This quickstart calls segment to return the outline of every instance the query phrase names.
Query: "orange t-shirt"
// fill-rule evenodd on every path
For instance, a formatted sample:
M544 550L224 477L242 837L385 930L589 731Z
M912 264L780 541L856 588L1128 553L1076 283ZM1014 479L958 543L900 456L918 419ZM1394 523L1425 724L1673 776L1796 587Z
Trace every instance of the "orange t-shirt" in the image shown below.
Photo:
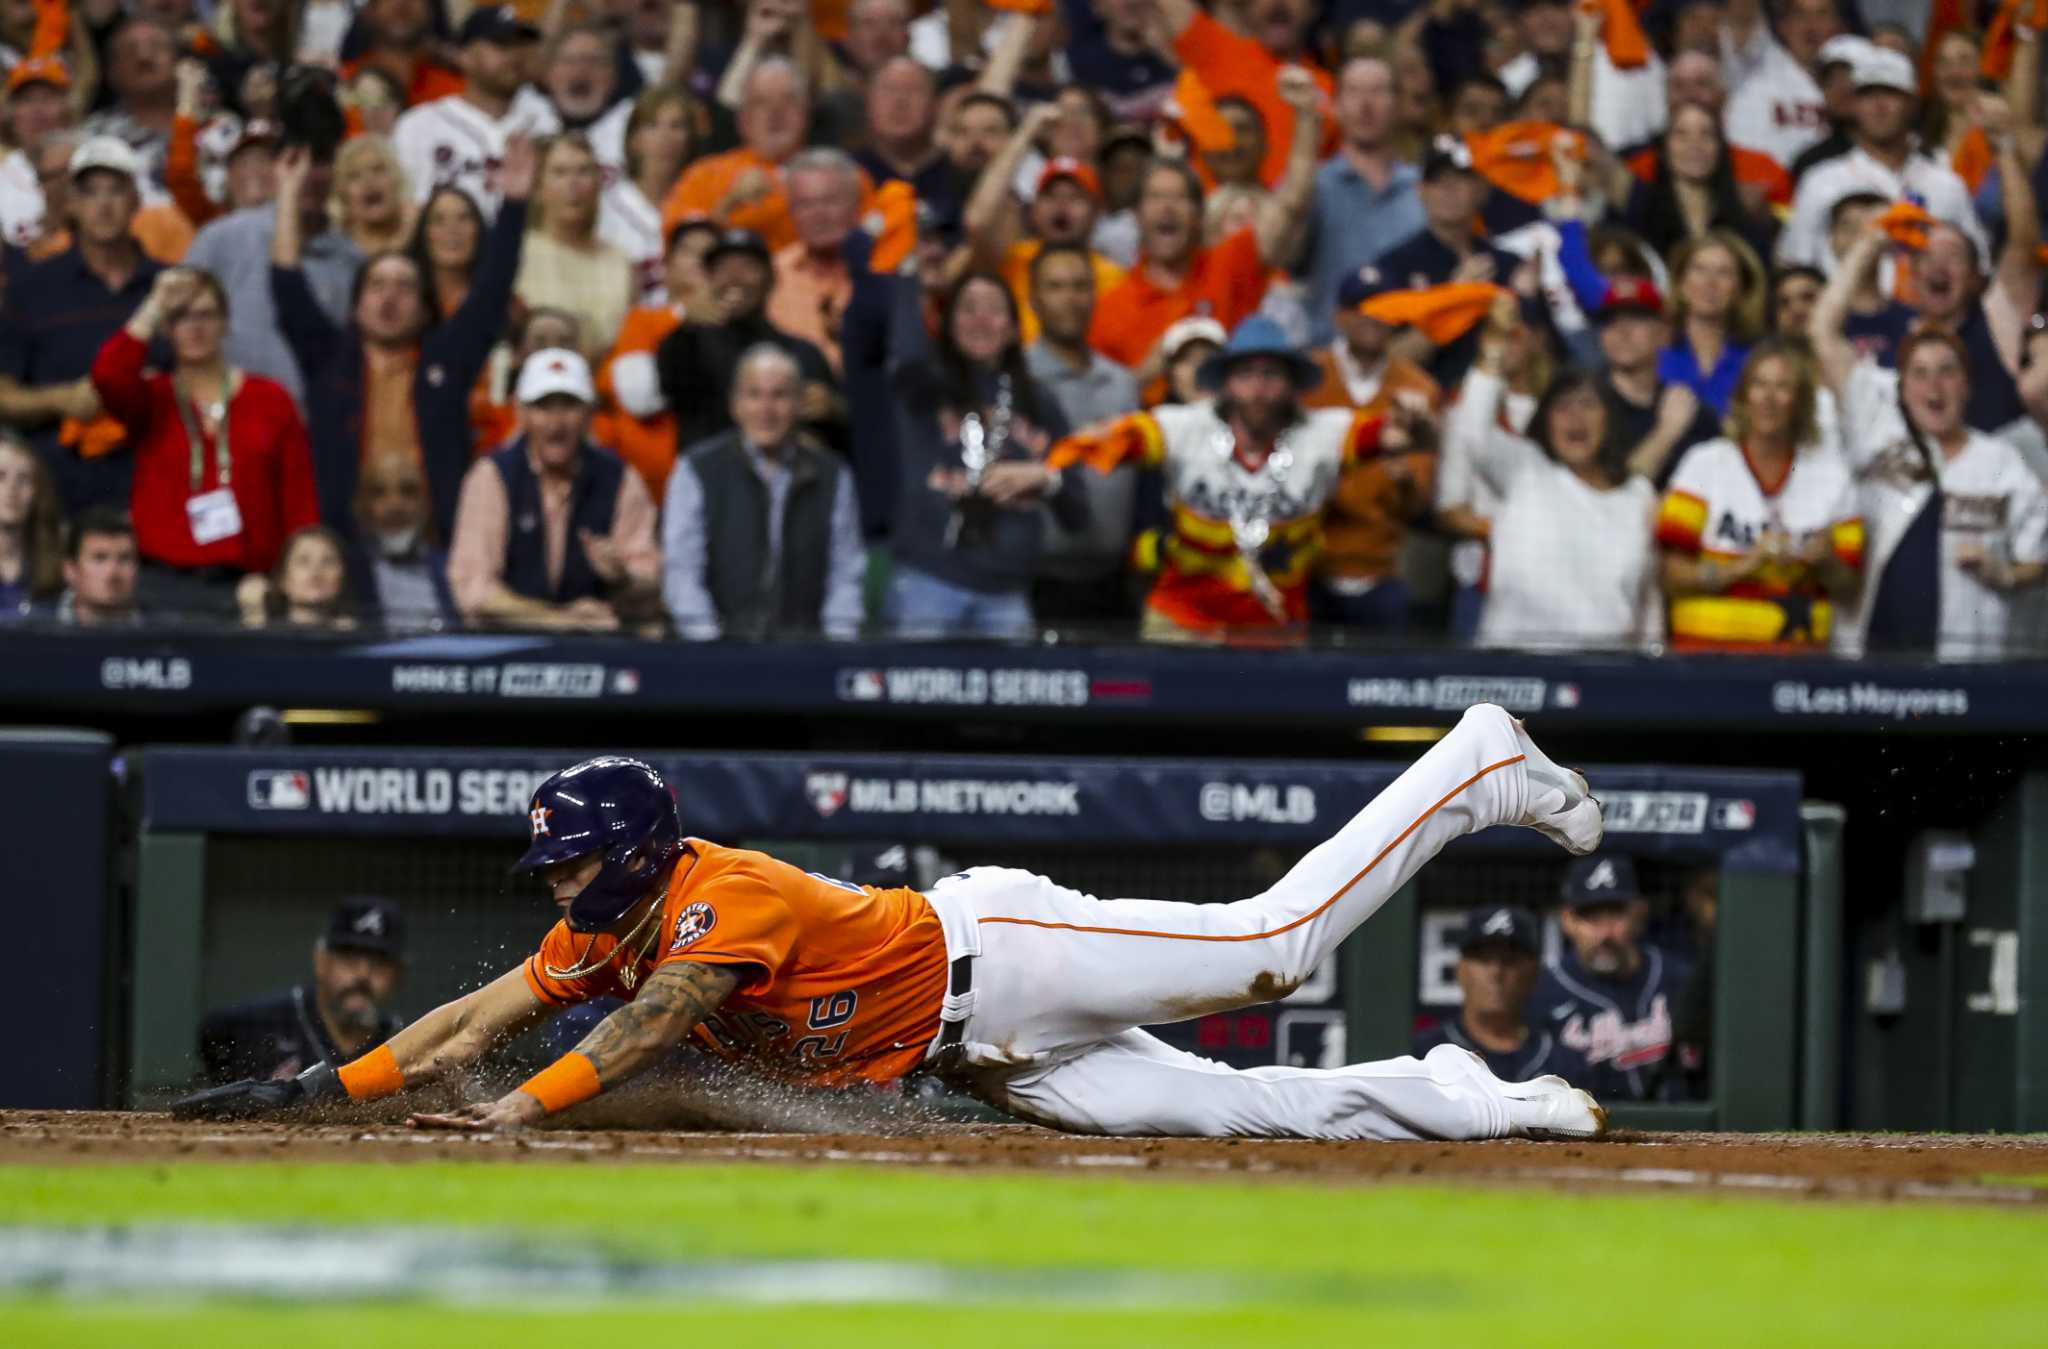
M1021 344L1027 346L1038 340L1040 330L1038 321L1030 303L1030 267L1045 244L1039 239L1027 239L1011 245L1002 261L1001 275L1010 288L1019 310ZM1126 276L1123 268L1101 254L1091 250L1089 256L1093 271L1098 304Z
M1196 253L1180 285L1170 290L1158 288L1148 277L1144 258L1116 284L1099 295L1089 335L1090 346L1129 368L1142 363L1169 327L1180 319L1199 314L1214 318L1229 330L1259 307L1272 275L1261 258L1255 232L1249 226Z
M1213 97L1239 96L1259 110L1266 129L1266 148L1260 171L1261 182L1271 188L1285 173L1294 127L1294 111L1277 93L1276 82L1283 65L1257 40L1237 34L1207 14L1198 11L1172 44L1184 67L1193 70ZM1327 100L1333 93L1333 79L1311 58L1297 62L1312 75ZM1325 129L1323 154L1335 149L1334 119Z
M939 1014L948 983L948 961L939 919L916 890L860 887L811 874L758 852L725 847L692 838L670 879L656 936L637 965L629 988L615 963L570 982L550 977L547 968L569 969L618 946L612 935L584 936L558 922L523 968L529 989L545 1004L563 1007L604 995L630 1000L656 968L676 961L739 967L745 971L730 998L696 1031L703 1048L779 1077L821 1086L896 1080L918 1066L940 1027Z
M775 187L767 196L733 211L724 223L727 227L752 230L761 235L772 253L797 240L778 165L743 145L730 151L697 160L676 183L663 206L662 222L665 235L684 217L695 214L714 215L717 207L745 171L761 168L775 178Z

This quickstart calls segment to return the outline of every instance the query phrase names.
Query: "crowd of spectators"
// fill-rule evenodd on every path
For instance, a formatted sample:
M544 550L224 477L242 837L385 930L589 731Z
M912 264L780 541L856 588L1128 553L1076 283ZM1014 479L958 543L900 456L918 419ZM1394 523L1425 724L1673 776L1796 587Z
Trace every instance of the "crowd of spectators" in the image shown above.
M1022 638L1043 627L1178 642L1440 639L1513 647L2017 654L2048 638L2048 323L2042 305L2042 0L789 0L8 0L0 5L0 619L334 629L558 628L697 640L812 634Z

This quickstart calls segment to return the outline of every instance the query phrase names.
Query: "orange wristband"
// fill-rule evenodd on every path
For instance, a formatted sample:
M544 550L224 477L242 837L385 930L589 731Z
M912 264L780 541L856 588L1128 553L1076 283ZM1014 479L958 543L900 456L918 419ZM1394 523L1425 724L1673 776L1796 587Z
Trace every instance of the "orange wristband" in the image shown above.
M401 1091L405 1085L403 1074L390 1047L385 1045L340 1068L336 1074L351 1099L360 1101L377 1099Z
M519 1089L539 1101L547 1112L551 1114L598 1095L602 1088L596 1068L590 1059L582 1053L571 1051L521 1085Z

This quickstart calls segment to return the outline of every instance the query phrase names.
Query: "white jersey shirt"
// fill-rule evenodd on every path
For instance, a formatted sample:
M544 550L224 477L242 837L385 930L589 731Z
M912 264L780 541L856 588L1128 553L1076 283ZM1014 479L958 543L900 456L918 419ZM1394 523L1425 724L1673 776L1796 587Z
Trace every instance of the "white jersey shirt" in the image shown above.
M1650 531L1657 500L1650 482L1636 475L1611 490L1592 487L1562 465L1540 456L1514 477L1492 522L1490 583L1477 636L1479 645L1525 648L1614 648L1640 646L1656 639L1661 630L1658 560Z
M1536 400L1509 391L1498 377L1475 368L1466 375L1445 422L1437 482L1437 508L1462 507L1485 519L1495 520L1504 504L1509 485L1530 466L1543 461L1542 451L1520 431L1528 425ZM1486 576L1487 544L1467 538L1453 545L1450 564L1454 579L1462 586L1480 585Z
M1951 169L1920 153L1909 156L1902 170L1896 172L1859 147L1814 166L1800 179L1788 223L1777 244L1777 257L1782 264L1813 266L1832 274L1837 262L1829 243L1830 215L1835 204L1853 193L1874 193L1896 202L1913 196L1937 219L1955 226L1974 242L1980 258L1991 259L1989 239L1975 211L1968 188Z
M2013 444L1971 429L1962 450L1954 456L1932 455L1943 495L1938 656L1953 660L1998 658L2011 645L2038 645L2044 634L2015 631L2014 615L2038 610L1984 584L1959 563L1964 556L1999 550L2016 563L2048 562L2048 492ZM1923 458L1910 436L1898 399L1898 375L1865 358L1852 370L1844 403L1845 437L1854 466L1869 537L1866 596L1873 594L1891 554L1932 493ZM1853 651L1859 652L1867 614L1860 616Z
M15 249L28 249L44 232L45 200L37 174L26 153L18 149L7 152L0 160L0 241Z
M501 118L493 118L458 94L430 101L402 113L394 128L393 143L416 200L423 203L441 186L453 185L468 193L488 219L495 216L502 197L496 183L507 140L511 135L545 136L560 131L560 123L550 102L529 86L521 88Z
M1688 556L1733 560L1752 552L1770 533L1786 537L1797 546L1822 536L1840 561L1855 569L1863 560L1864 528L1848 464L1837 453L1816 443L1800 450L1779 482L1764 483L1745 451L1732 440L1721 437L1688 449L1673 473L1658 515L1657 538L1661 545ZM1834 639L1836 616L1808 563L1789 561L1773 564L1720 594L1684 596L1671 601L1671 630L1676 641L1718 646L1784 643L1821 645ZM1814 623L1787 626L1802 607L1810 610Z
M1761 31L1745 48L1724 50L1724 70L1731 90L1722 122L1727 142L1764 153L1788 170L1801 153L1830 133L1824 97L1812 74L1769 34Z
M665 242L660 205L649 201L636 183L622 175L608 186L601 197L597 229L600 237L624 253L633 266L636 286L635 306L652 306L666 303L665 274Z

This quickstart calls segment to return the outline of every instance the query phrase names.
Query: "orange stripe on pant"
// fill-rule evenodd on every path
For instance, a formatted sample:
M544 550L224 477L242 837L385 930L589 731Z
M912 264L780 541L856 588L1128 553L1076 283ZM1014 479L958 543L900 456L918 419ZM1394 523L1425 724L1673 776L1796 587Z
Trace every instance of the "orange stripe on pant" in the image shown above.
M1526 756L1517 755L1485 767L1438 800L1395 837L1363 868L1314 910L1280 927L1264 932L1236 935L1179 933L1079 925L1005 916L982 916L977 921L981 924L1004 924L1105 935L1143 937L1185 941L1238 942L1267 939L1281 935L1314 920L1335 904L1440 809L1490 774L1525 761Z

